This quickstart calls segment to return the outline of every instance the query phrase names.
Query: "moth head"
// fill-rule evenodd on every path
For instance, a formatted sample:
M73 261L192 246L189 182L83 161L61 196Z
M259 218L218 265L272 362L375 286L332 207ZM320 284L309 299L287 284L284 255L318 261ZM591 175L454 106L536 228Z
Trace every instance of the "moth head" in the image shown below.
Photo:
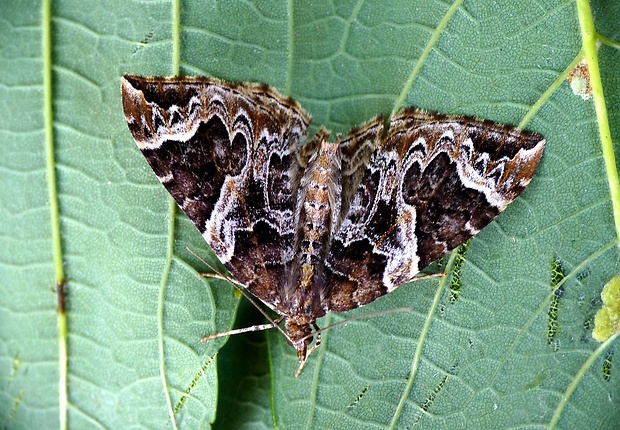
M315 338L315 333L312 332L313 325L317 330L316 324L312 321L304 319L299 320L287 319L286 323L287 341L296 349L298 358L300 364L295 376L298 377L303 369L307 360L310 355L320 344L320 333L317 337L317 341L312 347L308 348Z

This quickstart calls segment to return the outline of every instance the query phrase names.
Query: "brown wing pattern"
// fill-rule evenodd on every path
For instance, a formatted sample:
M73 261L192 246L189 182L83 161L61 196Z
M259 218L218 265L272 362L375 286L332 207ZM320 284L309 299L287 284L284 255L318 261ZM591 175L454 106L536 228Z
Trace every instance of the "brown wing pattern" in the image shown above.
M342 158L341 162L342 186L341 202L342 218L348 213L354 196L357 192L371 157L381 142L380 138L384 127L384 121L383 117L376 117L361 127L351 130L345 138L338 136Z
M409 108L392 119L388 132L372 155L340 227L332 241L326 264L331 278L324 293L326 310L343 311L356 308L371 301L410 280L433 261L464 242L493 220L512 201L520 194L530 181L542 155L545 142L542 136L513 128L471 118L429 114Z
M294 100L284 98L264 85L233 84L209 78L152 78L125 76L122 81L122 97L126 120L136 142L159 179L183 210L194 223L218 257L238 280L246 285L253 294L267 303L276 304L276 288L285 276L286 267L294 255L293 247L295 228L293 224L297 190L301 173L299 147L305 137L310 118Z

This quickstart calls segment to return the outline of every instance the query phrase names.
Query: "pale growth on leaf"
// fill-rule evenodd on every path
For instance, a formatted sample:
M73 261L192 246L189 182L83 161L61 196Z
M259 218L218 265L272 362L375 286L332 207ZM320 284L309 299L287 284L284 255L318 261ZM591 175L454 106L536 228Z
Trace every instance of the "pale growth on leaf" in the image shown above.
M592 335L597 341L601 342L605 341L620 329L620 276L616 276L609 281L605 286L601 294L603 304L602 308L598 312L595 318L595 326Z

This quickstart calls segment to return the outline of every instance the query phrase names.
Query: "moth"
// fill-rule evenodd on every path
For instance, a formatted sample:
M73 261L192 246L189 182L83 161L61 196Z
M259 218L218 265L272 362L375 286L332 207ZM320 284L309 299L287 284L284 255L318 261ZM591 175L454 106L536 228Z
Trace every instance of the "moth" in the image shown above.
M195 225L221 262L245 289L282 317L271 325L284 321L283 333L297 352L301 370L309 355L317 327L316 320L329 312L344 312L369 303L415 278L425 267L472 237L499 215L529 184L542 156L546 140L540 135L480 119L431 113L408 107L387 121L381 115L331 142L329 132L322 127L311 140L306 139L311 116L294 100L265 85L227 82L208 77L144 77L127 75L122 78L122 101L127 124L136 143L159 180Z

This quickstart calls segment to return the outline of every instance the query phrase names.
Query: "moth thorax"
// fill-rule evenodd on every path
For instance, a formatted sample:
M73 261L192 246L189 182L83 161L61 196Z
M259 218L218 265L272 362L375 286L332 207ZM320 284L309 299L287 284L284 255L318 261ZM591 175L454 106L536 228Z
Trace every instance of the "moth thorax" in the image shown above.
M338 143L330 143L326 141L326 136L321 136L322 140L317 152L312 158L304 174L301 184L300 214L301 242L300 250L302 254L302 261L306 264L312 264L317 260L321 262L324 258L327 250L325 245L329 243L332 229L340 212L341 176L341 155Z
M340 211L341 175L341 157L339 144L327 142L327 134L318 134L314 139L321 139L317 150L308 163L300 184L299 203L299 221L297 241L298 245L297 250L297 276L293 296L291 302L299 313L305 315L311 314L321 309L321 293L324 289L326 280L324 264L329 249L328 245L331 241L332 230Z

